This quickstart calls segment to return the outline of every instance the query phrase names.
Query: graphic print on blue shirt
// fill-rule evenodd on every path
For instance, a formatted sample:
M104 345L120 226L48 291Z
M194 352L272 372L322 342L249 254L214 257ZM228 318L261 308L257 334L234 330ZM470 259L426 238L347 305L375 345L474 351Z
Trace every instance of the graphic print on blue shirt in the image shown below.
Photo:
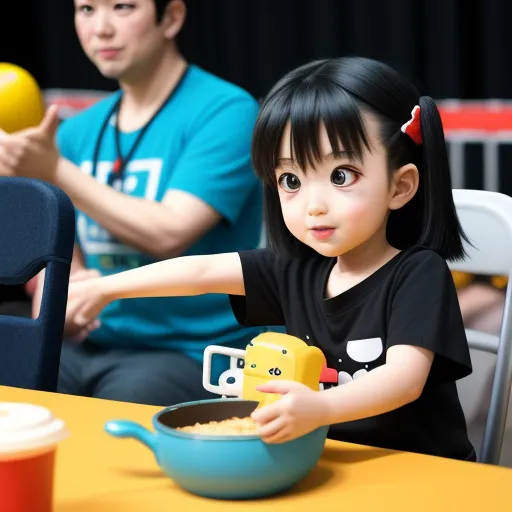
M97 257L97 261L91 261L93 266L101 268L104 273L120 271L138 267L153 261L147 256L117 240L112 234L92 219L81 212L77 213L77 233L80 245L85 254L92 259ZM131 161L126 167L123 181L114 181L114 188L128 195L153 201L157 199L162 175L163 163L162 158L145 158ZM113 161L103 161L98 163L96 174L96 178L101 184L106 184L109 176L113 171ZM81 167L82 172L92 175L92 162L86 160Z

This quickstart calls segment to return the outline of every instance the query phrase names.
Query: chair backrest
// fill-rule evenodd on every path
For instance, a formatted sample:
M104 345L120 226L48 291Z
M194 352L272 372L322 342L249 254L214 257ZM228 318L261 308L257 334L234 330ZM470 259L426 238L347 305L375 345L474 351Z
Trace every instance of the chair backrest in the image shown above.
M465 245L467 256L464 262L449 263L452 269L483 275L512 275L512 198L500 193L476 190L454 190L453 195L456 208L461 224L471 243ZM489 411L485 427L479 459L483 463L499 464L505 428L512 377L512 286L509 279L507 289L500 336L496 337L467 329L468 342L471 348L497 353L496 368L493 383Z
M44 287L40 312L38 319L23 318L0 315L0 385L4 385L55 392L57 383L70 270L75 234L75 215L73 206L67 195L56 187L37 180L14 177L0 177L0 284L11 285L24 284L46 266Z

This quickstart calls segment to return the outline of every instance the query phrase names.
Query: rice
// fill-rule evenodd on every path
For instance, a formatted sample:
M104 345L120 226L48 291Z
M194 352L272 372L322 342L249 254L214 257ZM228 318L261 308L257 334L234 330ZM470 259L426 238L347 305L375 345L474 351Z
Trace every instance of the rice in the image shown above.
M211 421L207 423L197 423L194 425L176 428L176 430L189 433L212 435L254 435L258 428L258 424L250 417L241 418L235 417L234 417L220 421Z

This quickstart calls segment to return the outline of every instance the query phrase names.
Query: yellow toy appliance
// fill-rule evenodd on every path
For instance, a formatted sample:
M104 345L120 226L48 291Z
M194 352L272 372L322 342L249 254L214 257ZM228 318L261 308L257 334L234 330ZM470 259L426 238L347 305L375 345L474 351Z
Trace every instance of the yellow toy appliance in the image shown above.
M315 390L320 390L320 377L325 364L325 357L319 348L310 346L299 338L286 334L271 332L264 332L250 342L245 351L226 347L212 345L205 349L203 371L203 385L208 391L225 396L240 397L249 400L257 400L262 406L280 399L280 394L258 392L257 387L271 380L290 380L299 382ZM214 354L230 356L230 368L221 374L217 385L211 384L212 372L212 358Z

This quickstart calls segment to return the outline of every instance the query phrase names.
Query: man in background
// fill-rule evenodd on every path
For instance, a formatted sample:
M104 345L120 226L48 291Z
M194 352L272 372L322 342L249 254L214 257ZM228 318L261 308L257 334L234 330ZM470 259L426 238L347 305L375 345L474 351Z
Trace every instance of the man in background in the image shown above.
M75 0L75 25L82 48L103 75L119 82L118 91L58 126L57 110L51 106L39 127L0 137L0 174L28 176L55 184L67 193L77 209L77 237L71 279L88 279L99 274L110 274L180 255L239 251L258 247L261 229L261 190L250 164L250 144L258 103L245 91L185 61L175 41L186 18L185 0L144 0L122 3L112 0ZM208 396L202 385L202 359L204 348L211 343L243 348L259 331L240 327L234 318L227 296L211 295L194 297L123 300L111 304L92 325L82 328L67 315L58 388L59 392L165 406ZM32 313L37 317L43 279L39 279Z

